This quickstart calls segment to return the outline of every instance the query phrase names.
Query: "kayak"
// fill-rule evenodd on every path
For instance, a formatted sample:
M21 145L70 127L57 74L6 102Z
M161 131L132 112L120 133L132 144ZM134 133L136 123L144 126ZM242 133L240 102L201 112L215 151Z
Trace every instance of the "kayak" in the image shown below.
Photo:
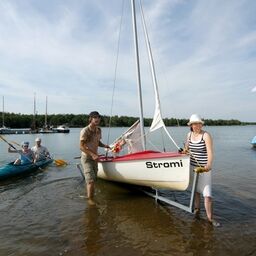
M31 163L18 165L14 165L14 162L12 162L0 167L0 180L3 180L7 178L16 176L21 175L27 174L35 171L39 169L39 168L43 168L53 162L53 159L49 158L46 158L48 159L38 161L35 163Z

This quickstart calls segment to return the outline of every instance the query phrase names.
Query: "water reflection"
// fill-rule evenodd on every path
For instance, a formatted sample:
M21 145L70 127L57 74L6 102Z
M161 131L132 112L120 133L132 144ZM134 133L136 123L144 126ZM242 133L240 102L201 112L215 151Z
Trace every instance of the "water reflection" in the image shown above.
M213 250L214 244L214 230L213 226L208 223L204 220L199 219L195 219L195 220L191 222L190 231L188 234L190 234L187 245L187 250L190 252L194 253L194 255L205 255L206 252L210 254Z
M96 206L89 206L89 207L85 209L84 216L84 226L85 230L86 230L84 239L85 247L85 251L91 255L97 255L100 249L101 229L100 231L102 217L100 213L99 208Z

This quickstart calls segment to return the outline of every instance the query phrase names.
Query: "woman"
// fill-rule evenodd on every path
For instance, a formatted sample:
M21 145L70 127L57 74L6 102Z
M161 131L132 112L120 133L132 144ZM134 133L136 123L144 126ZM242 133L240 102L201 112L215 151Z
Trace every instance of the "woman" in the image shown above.
M212 194L212 174L213 150L213 143L210 134L202 129L204 123L201 118L198 114L193 114L190 118L188 125L190 126L190 132L188 133L185 148L189 152L191 163L191 168L194 169L197 167L203 167L203 172L199 174L197 187L195 197L195 214L199 217L200 209L200 195L202 194L204 198L204 204L208 220L212 225L217 226L221 225L213 219Z
M20 157L19 158L15 160L14 165L24 164L33 163L35 161L35 157L33 152L32 151L29 147L29 142L23 142L21 146L22 146L22 150L19 150L13 149L10 147L8 148L8 152L11 153L19 153L20 155Z

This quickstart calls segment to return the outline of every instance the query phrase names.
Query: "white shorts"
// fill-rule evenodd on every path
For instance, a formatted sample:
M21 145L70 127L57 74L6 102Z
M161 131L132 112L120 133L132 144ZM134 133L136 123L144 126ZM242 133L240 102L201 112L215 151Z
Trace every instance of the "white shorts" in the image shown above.
M210 172L199 173L198 176L198 180L196 192L197 192L203 195L203 197L212 197L212 171L208 171ZM191 167L192 172L195 167L193 166L192 166Z

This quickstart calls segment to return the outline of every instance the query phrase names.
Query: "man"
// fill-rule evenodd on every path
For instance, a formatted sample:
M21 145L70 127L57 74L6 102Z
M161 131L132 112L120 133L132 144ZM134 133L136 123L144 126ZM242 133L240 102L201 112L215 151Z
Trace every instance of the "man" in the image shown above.
M82 151L81 156L81 163L83 167L86 183L88 202L91 205L95 205L94 199L95 183L97 179L98 165L98 147L102 147L109 148L109 146L102 143L101 140L101 130L99 127L101 115L96 111L94 111L89 114L89 125L83 128L80 133L80 150Z
M36 145L31 148L32 151L34 152L36 161L46 160L44 159L49 158L50 158L50 154L47 148L41 145L41 138L38 138L38 136L35 140Z

